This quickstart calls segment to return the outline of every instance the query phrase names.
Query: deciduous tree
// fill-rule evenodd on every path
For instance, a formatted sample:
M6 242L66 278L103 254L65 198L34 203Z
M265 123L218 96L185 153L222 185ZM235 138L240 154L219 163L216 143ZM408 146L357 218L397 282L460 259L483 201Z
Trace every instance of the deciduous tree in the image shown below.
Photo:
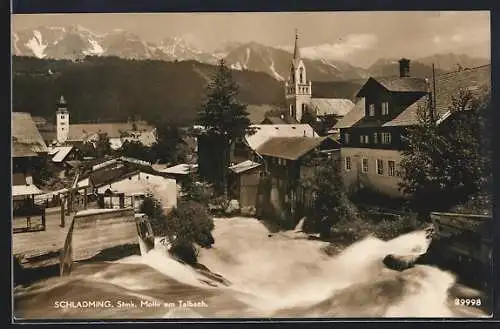
M424 216L431 211L448 210L452 207L468 201L470 197L484 191L491 179L491 149L486 132L482 127L488 124L489 95L473 96L469 91L461 90L453 99L452 104L449 109L451 114L446 120L439 122L432 113L430 105L419 109L419 124L408 130L408 147L403 153L403 158L401 162L402 178L401 188L404 193L410 195L413 207Z

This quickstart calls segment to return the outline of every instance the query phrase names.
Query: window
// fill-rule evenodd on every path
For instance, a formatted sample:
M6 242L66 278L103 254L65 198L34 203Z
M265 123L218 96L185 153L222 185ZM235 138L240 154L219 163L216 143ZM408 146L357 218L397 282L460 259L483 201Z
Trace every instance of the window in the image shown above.
M346 157L345 160L345 167L346 171L350 171L351 169L351 159L350 157Z
M349 140L350 136L349 133L345 133L344 136L344 140L345 144L349 144Z
M391 133L382 133L382 144L391 144Z
M302 106L302 112L305 113L307 111L306 106L307 105L303 103Z
M379 175L383 175L384 174L383 161L384 160L379 159L378 158L376 162L377 168L377 172Z
M300 69L300 83L303 83L303 71L304 71L302 67Z
M362 160L362 172L367 173L368 171L368 159L364 158Z
M369 116L375 116L375 105L373 104L369 104Z
M391 176L395 176L396 171L395 168L395 162L390 160L388 162L388 175Z
M373 135L373 143L376 144L378 143L378 134L376 131Z
M382 115L389 115L389 103L387 102L383 102L382 105L382 110L381 108Z
M363 144L368 144L369 142L369 136L367 135L360 135L360 143Z

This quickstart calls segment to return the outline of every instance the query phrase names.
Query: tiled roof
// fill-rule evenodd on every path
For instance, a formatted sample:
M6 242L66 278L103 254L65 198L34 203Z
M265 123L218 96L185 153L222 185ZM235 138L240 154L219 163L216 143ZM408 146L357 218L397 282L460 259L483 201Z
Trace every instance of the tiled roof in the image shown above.
M117 180L120 180L138 172L138 170L134 168L130 168L126 166L118 166L118 167L107 169L109 168L104 168L91 173L90 178L92 182L96 187L108 184Z
M255 168L259 167L262 164L254 162L250 160L247 160L240 163L230 166L229 169L238 174L238 173L242 173Z
M325 115L332 115L343 116L347 114L351 110L354 105L352 101L348 99L332 98L311 98L309 105L315 110L316 114L320 116Z
M22 112L12 112L12 127L13 157L36 156L40 153L47 153L47 147L30 114Z
M26 185L13 185L12 188L12 196L19 196L34 195L43 194L43 193L39 188L32 184L28 185L24 184Z
M491 65L485 65L479 67L467 69L460 71L446 73L436 76L436 112L441 115L448 111L450 106L452 105L452 97L456 96L460 89L468 89L471 93L476 94L483 88L491 89Z
M133 129L133 123L97 123L95 124L70 124L68 140L79 140L87 138L92 135L99 133L106 133L109 138L117 138L121 137L123 132L131 132ZM154 128L143 122L135 122L138 132L150 131L154 129Z
M313 129L309 124L280 124L276 125L268 124L263 124L259 125L254 125L251 127L255 128L255 132L252 134L246 134L245 139L250 148L255 151L261 145L268 140L275 137L318 137L317 133Z
M73 149L73 146L65 146L63 147L57 147L57 151L56 152L53 156L52 161L58 163L62 162L68 155Z
M268 140L257 149L257 152L262 155L292 160L296 160L319 146L326 139L323 137L318 137L314 138L308 137L276 137Z
M407 126L416 124L418 121L418 117L419 109L425 109L428 105L428 96L424 95L400 113L400 114L390 121L384 123L381 125L385 127L388 126Z
M173 174L186 175L193 172L197 170L198 165L184 164L180 164L173 166L160 170L158 170L159 172L169 174Z
M350 127L363 118L365 114L365 98L361 98L363 99L358 100L353 108L342 118L335 124L333 128L336 129L342 128L346 128Z
M273 116L267 116L262 122L262 124L265 124L265 120L266 121L270 122L270 124L287 124L287 123L284 118Z
M394 92L426 92L428 89L428 85L425 79L421 78L411 77L402 77L396 76L398 77L392 77L376 78L375 80L384 87L388 90Z

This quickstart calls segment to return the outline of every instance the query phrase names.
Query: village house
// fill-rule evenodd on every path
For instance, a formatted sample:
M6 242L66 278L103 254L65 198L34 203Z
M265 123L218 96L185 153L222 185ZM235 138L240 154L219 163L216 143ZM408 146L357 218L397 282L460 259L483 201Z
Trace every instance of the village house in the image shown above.
M401 181L399 164L401 160L401 152L406 146L407 128L418 124L418 114L420 110L431 109L434 113L437 123L441 124L450 117L450 108L453 99L461 89L466 89L472 92L476 92L486 88L490 88L490 65L437 75L434 83L425 79L410 77L410 60L400 59L400 75L396 77L378 78L369 78L359 91L358 95L359 99L354 108L336 124L335 128L340 129L341 139L342 176L344 184L349 191L356 191L362 189L366 189L392 197L403 197L398 185Z
M254 209L251 211L246 212L248 213L254 213L258 198L259 184L263 175L263 167L260 163L247 160L231 166L230 165L229 170L228 184L229 188L228 194L231 199L238 200L241 209Z
M111 208L132 206L136 207L149 191L160 191L165 199L162 201L164 207L170 209L176 206L178 191L176 180L161 173L152 168L151 164L143 161L121 157L98 163L93 165L90 172L84 173L80 178L77 185L80 188L85 188L85 192L87 196L98 195L99 208Z
M40 169L46 164L48 150L30 114L21 112L12 112L12 187L13 209L13 224L15 232L29 230L45 229L45 212L44 208L35 206L34 199L36 195L43 193L35 184L36 178L35 176L40 173Z
M295 225L307 212L312 205L313 197L311 191L307 190L302 183L302 178L306 176L311 169L311 167L307 160L311 157L322 156L328 156L327 153L322 153L321 150L331 150L332 146L332 140L327 137L276 137L270 139L263 143L257 148L257 152L262 156L264 164L263 172L265 177L259 189L259 198L257 204L257 212L258 216L280 219L283 223Z
M156 140L156 129L143 121L106 123L94 123L70 124L70 114L66 100L62 95L57 103L56 119L56 123L55 127L47 123L40 122L39 125L45 137L44 138L48 145L63 146L71 145L78 146L86 142L94 142L98 140L100 136L107 135L111 144L111 148L115 150L120 148L125 141L134 141L139 142L146 146L152 146Z

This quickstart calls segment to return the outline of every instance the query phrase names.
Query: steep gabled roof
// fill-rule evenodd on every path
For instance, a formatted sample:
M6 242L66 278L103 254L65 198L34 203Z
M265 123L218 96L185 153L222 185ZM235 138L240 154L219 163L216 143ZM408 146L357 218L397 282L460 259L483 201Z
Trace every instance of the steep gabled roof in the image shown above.
M376 83L380 85L390 92L427 92L429 87L425 79L421 78L411 77L401 77L398 76L394 77L386 77L378 78L370 77L366 82L360 89L357 94L358 97L362 97L366 88L374 83Z
M364 117L365 113L365 98L361 98L363 99L358 100L353 108L342 118L335 124L333 128L337 129L344 128L348 128L352 126Z
M12 112L12 127L13 157L36 156L42 153L47 153L48 151L47 147L43 139L30 114L22 112Z
M291 160L296 160L316 148L320 146L325 139L325 137L318 137L314 138L308 137L276 137L268 140L257 149L257 152L262 155Z

